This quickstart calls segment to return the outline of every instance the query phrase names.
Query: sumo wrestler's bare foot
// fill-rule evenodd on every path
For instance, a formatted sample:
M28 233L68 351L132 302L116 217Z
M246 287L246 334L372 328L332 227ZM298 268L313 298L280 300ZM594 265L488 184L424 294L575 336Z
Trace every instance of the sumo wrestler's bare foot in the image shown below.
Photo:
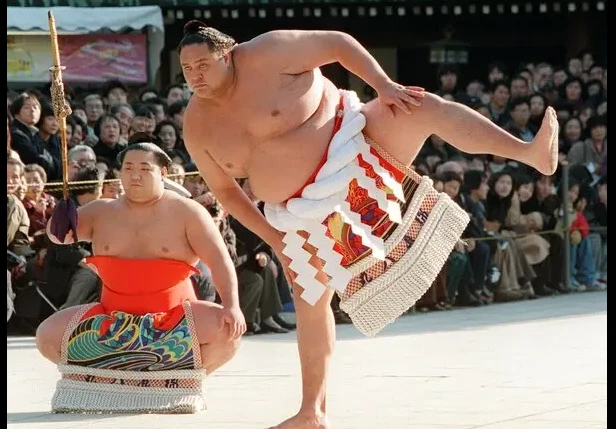
M554 174L558 165L558 142L559 126L555 110L551 107L547 107L541 126L533 141L531 155L528 164L531 165L541 173L548 176Z
M305 414L300 412L296 415L288 419L276 426L271 427L268 429L332 429L326 417L315 414Z

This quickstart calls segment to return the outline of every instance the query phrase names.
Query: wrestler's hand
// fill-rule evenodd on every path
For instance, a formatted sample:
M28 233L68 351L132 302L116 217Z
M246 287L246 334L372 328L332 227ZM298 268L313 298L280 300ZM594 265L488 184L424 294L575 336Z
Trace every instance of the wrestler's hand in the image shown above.
M228 337L229 341L235 340L242 336L246 331L247 328L244 316L239 306L232 306L223 308L220 322L220 329L225 331L225 328L228 328Z
M410 114L411 112L409 105L420 107L422 105L422 101L425 95L424 88L412 86L406 87L392 81L387 81L381 88L377 88L378 98L382 104L390 109L393 116L394 112L394 106L396 106L405 113Z

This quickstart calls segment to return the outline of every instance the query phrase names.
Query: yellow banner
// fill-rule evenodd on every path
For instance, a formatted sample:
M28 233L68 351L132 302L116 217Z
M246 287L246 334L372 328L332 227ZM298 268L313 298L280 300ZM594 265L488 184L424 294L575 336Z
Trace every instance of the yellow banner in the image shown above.
M52 60L49 36L41 35L30 35L26 36L14 35L7 35L7 82L45 82L49 81L49 68L52 64Z

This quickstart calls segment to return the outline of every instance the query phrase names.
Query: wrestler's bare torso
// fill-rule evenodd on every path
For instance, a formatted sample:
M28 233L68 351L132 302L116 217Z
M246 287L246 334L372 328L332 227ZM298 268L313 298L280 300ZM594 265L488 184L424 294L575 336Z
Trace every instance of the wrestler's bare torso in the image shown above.
M236 178L250 178L251 188L257 197L267 202L279 202L285 200L300 188L314 171L323 155L332 134L335 111L339 101L339 92L329 80L323 77L318 69L297 75L282 74L267 68L254 68L249 64L242 63L241 44L234 58L237 76L233 96L226 105L215 106L195 96L191 97L184 119L200 138L200 148L191 148L191 155L199 166L201 157L210 157L230 176Z
M85 239L89 239L92 243L94 254L112 256L123 258L148 259L170 259L183 261L194 266L199 259L188 241L186 231L189 210L187 206L193 202L170 191L165 191L162 197L155 203L139 207L129 206L125 196L115 199L102 199L94 201L85 216L80 216L79 228L84 231Z

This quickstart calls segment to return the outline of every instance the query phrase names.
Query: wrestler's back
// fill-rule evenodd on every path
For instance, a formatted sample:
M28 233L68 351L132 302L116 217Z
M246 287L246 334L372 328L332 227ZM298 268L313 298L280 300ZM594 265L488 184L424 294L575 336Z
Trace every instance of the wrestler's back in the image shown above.
M214 107L196 97L191 99L185 115L185 128L194 129L196 135L201 137L198 148L189 148L197 164L201 164L199 157L207 157L206 151L227 174L235 178L249 177L252 190L259 199L269 202L282 202L301 188L316 169L328 145L332 133L336 108L339 102L338 89L317 70L296 75L283 74L263 67L256 69L247 63L242 63L242 55L235 55L237 79L232 99L224 106Z
M99 214L93 219L91 240L94 254L98 256L111 256L130 259L169 259L181 261L193 265L197 262L198 258L188 242L186 235L186 224L182 216L184 206L186 199L170 191L166 191L162 198L154 205L137 209L129 208L122 199L112 200L102 206Z

